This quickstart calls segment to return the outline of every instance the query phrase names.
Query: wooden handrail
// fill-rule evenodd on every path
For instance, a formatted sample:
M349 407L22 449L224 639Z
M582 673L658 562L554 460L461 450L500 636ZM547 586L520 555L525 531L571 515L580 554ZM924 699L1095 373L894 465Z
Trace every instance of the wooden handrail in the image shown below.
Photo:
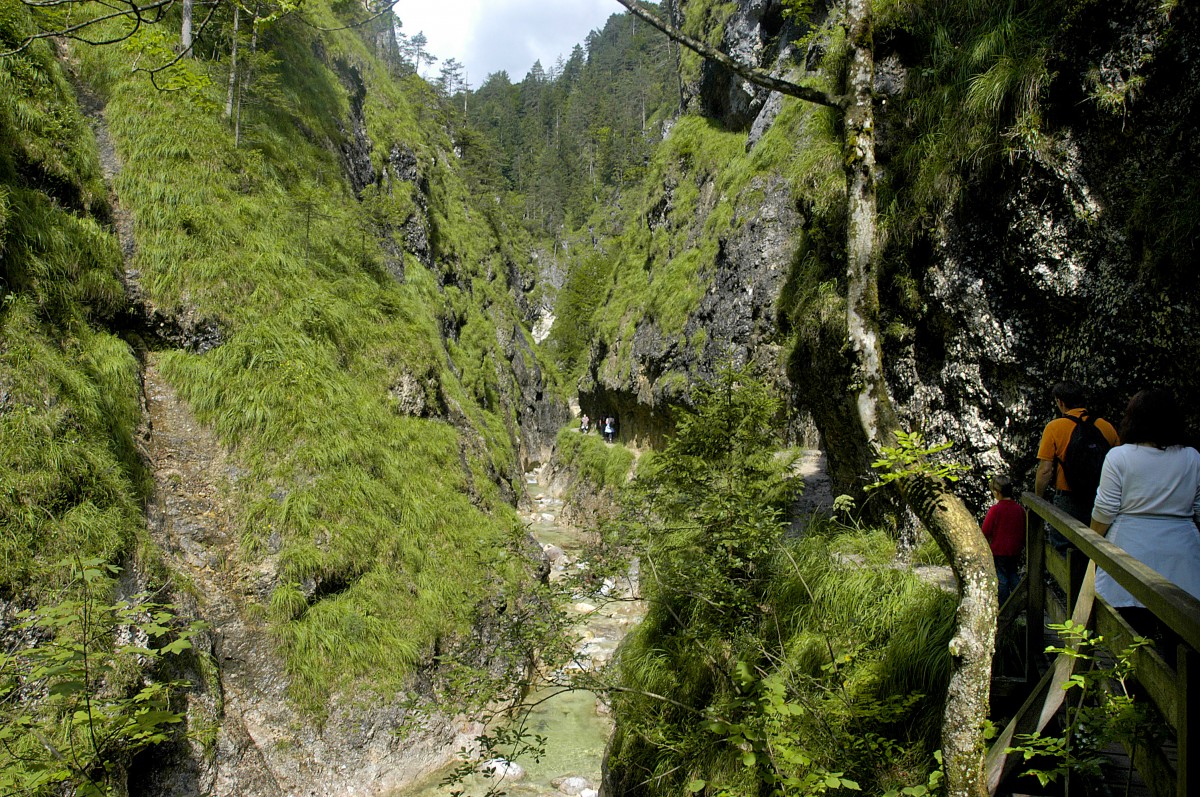
M1085 555L1094 561L1194 649L1200 651L1200 601L1149 567L1128 554L1124 550L1093 531L1045 500L1030 493L1022 493L1021 502L1060 532Z

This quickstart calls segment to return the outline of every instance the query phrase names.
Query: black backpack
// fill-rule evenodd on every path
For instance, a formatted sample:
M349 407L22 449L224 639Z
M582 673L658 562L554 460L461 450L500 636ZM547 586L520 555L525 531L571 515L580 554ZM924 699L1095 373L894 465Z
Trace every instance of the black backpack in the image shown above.
M1095 425L1095 420L1089 417L1080 418L1068 415L1075 425L1061 460L1065 480L1073 496L1094 500L1099 483L1103 462L1111 446L1105 436Z

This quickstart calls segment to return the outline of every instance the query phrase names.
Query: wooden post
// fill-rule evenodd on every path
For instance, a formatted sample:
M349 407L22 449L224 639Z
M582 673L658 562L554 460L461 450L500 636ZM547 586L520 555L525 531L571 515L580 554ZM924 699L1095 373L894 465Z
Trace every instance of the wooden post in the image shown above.
M1176 661L1178 700L1177 737L1178 753L1176 794L1180 797L1190 797L1196 793L1195 788L1200 788L1200 655L1187 644L1178 644Z
M1089 563L1088 557L1072 545L1066 552L1066 566L1068 582L1065 586L1067 597L1067 617L1073 615L1075 606L1078 599L1081 585Z
M1025 675L1027 683L1033 684L1038 681L1038 663L1044 650L1045 582L1045 556L1046 536L1043 524L1039 518L1031 513L1028 521L1027 546L1027 572L1026 579L1028 583L1025 658Z

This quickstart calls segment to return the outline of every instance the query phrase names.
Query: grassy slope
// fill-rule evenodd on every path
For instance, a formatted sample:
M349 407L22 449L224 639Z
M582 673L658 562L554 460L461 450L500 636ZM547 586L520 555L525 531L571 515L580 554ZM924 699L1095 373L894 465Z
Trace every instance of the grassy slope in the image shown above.
M32 586L33 594L47 594L62 585L70 568L61 564L64 555L118 559L133 546L141 527L140 502L146 483L132 440L139 418L137 362L125 343L97 327L123 300L117 277L120 250L101 222L108 214L93 138L47 45L42 44L17 57L0 60L0 530L0 596L8 598ZM28 18L15 2L0 1L0 49L7 49L29 30Z
M161 31L121 47L75 49L84 75L107 99L107 118L123 167L115 187L136 225L137 252L132 265L156 306L183 309L220 322L226 342L204 355L170 352L163 370L204 421L212 425L245 472L234 490L242 511L245 560L277 555L278 582L266 609L286 656L296 697L314 709L354 678L392 689L437 639L466 631L475 604L524 573L521 559L508 553L518 522L494 481L518 467L512 377L500 340L522 331L505 276L509 273L483 213L474 211L453 163L452 147L423 84L398 85L351 30L322 34L292 18L260 34L259 49L275 58L260 73L258 103L246 107L241 148L220 113L221 66L201 60L184 67L194 79L214 70L212 85L178 93L157 93L143 76L128 75L130 60ZM13 385L50 383L59 400L28 399L32 411L2 417L25 436L4 435L5 457L31 474L0 500L27 523L22 537L5 536L10 590L28 586L39 559L39 529L64 527L75 510L65 498L90 485L105 498L94 511L116 517L109 525L88 524L95 552L115 560L127 554L140 525L136 462L129 439L137 418L137 367L127 345L69 322L71 339L64 343L56 327L3 350L6 394L21 399ZM430 185L429 224L436 262L432 271L405 253L402 285L384 271L378 225L369 226L333 152L346 139L348 95L332 66L339 61L356 67L368 86L364 111L377 170L393 144L413 150ZM38 292L95 294L113 304L120 299L117 246L98 225L66 213L58 223L67 235L85 236L100 265L72 275L64 265L5 302L1 321L14 332L37 325ZM451 422L404 416L388 392L404 374L415 376L446 405ZM61 84L53 101L75 126L58 134L89 166L81 179L92 194L102 193L87 133ZM398 228L413 206L410 188L402 182L374 201L374 216ZM56 440L79 434L82 415L95 452L56 449ZM13 250L14 201L28 202L20 191L3 194L9 249ZM308 19L326 28L340 25L322 4L311 4ZM441 329L456 327L457 339L444 346ZM127 459L123 469L93 459ZM14 240L48 235L43 226ZM441 290L450 271L458 288Z
M618 354L601 365L600 377L611 384L627 381L635 368L632 355L633 335L639 324L654 323L666 337L679 336L704 295L717 265L720 243L759 206L756 178L783 177L799 203L811 210L812 221L839 215L844 194L840 149L831 112L785 97L781 112L766 134L747 152L747 134L723 130L718 123L687 113L676 122L650 162L638 198L617 212L620 233L609 249L615 253L607 296L593 316L594 333L605 348ZM684 28L694 35L717 39L734 5L705 3L687 4ZM698 80L699 57L685 50L681 69L687 82ZM831 60L839 59L843 43L833 40L828 49ZM688 384L684 374L665 374L659 381ZM702 329L686 344L698 348L705 343ZM818 73L809 73L804 80L824 80Z

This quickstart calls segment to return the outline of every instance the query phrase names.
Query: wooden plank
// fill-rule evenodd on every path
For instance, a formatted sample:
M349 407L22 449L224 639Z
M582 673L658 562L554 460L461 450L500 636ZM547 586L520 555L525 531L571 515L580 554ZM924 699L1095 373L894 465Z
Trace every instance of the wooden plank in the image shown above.
M1041 499L1025 493L1021 502L1059 531L1079 550L1062 558L1042 543L1041 524L1030 518L1029 576L1032 583L1027 600L1030 620L1048 613L1053 621L1060 623L1069 607L1074 615L1081 614L1075 604L1077 594L1081 602L1088 593L1075 590L1084 556L1097 564L1146 606L1167 626L1183 639L1176 656L1177 667L1172 668L1153 647L1143 647L1134 653L1135 675L1147 698L1158 708L1166 722L1175 730L1177 749L1170 743L1150 746L1142 745L1130 751L1131 759L1150 792L1157 797L1195 797L1200 794L1200 653L1200 602L1116 546ZM1111 651L1127 647L1136 634L1117 611L1098 600L1093 624ZM1041 722L1054 709L1042 681L1004 733L1009 739L1016 726L1028 723L1029 717L1023 715L1040 699L1044 700ZM1047 591L1043 574L1047 574L1065 590L1068 606L1060 606L1056 595ZM989 776L994 778L999 768L1010 769L1011 762L993 759L995 748L989 754ZM1036 643L1031 626L1027 646L1031 654ZM993 792L998 784L991 780Z
M1140 745L1129 752L1135 767L1145 782L1150 792L1156 797L1196 797L1182 792L1177 792L1177 773L1161 747L1155 746Z
M1177 650L1177 670L1179 697L1179 712L1177 740L1178 744L1177 797L1191 797L1200 791L1200 658L1196 651L1181 644Z
M1030 684L1038 680L1038 664L1041 660L1045 649L1042 634L1046 604L1045 599L1045 555L1046 547L1044 526L1032 516L1028 520L1027 529L1027 612L1025 657L1026 679Z
M1064 588L1067 598L1067 614L1073 614L1075 605L1079 595L1080 588L1089 563L1088 558L1078 550L1068 549L1065 556L1066 564L1066 581Z
M1055 669L1050 667L1045 673L1006 727L989 749L985 766L988 777L990 794L995 795L1000 784L1013 773L1023 760L1020 755L1009 755L1005 751L1012 743L1015 736L1029 734L1039 730L1038 723L1042 707L1055 680Z
M1166 663L1158 651L1153 648L1143 647L1136 651L1133 660L1136 679L1145 691L1147 696L1171 726L1177 733L1180 727L1179 721L1178 680L1176 671ZM1115 651L1124 650L1133 640L1137 634L1113 608L1098 600L1095 607L1097 632L1104 637L1106 646Z
M1022 503L1044 518L1080 550L1147 607L1195 650L1200 650L1200 601L1193 597L1146 565L1130 556L1122 549L1079 523L1045 500L1025 492L1021 498Z
M1068 566L1065 554L1060 553L1047 544L1044 554L1045 566L1046 572L1050 575L1059 586L1065 592L1069 581Z
M1027 575L1011 593L999 613L996 636L998 640L1004 638L1010 630L1012 625L1025 609L1028 602L1027 594L1030 580Z
M1073 655L1059 654L1032 694L1023 706L992 743L985 760L985 774L990 794L995 795L1003 778L1015 765L1014 757L1008 755L1006 751L1016 734L1042 730L1059 710L1065 695L1064 686L1071 677L1078 659ZM1076 625L1089 625L1092 614L1094 593L1094 568L1089 568L1085 576L1072 619ZM1032 726L1032 730L1023 730ZM1070 645L1077 650L1077 645Z

